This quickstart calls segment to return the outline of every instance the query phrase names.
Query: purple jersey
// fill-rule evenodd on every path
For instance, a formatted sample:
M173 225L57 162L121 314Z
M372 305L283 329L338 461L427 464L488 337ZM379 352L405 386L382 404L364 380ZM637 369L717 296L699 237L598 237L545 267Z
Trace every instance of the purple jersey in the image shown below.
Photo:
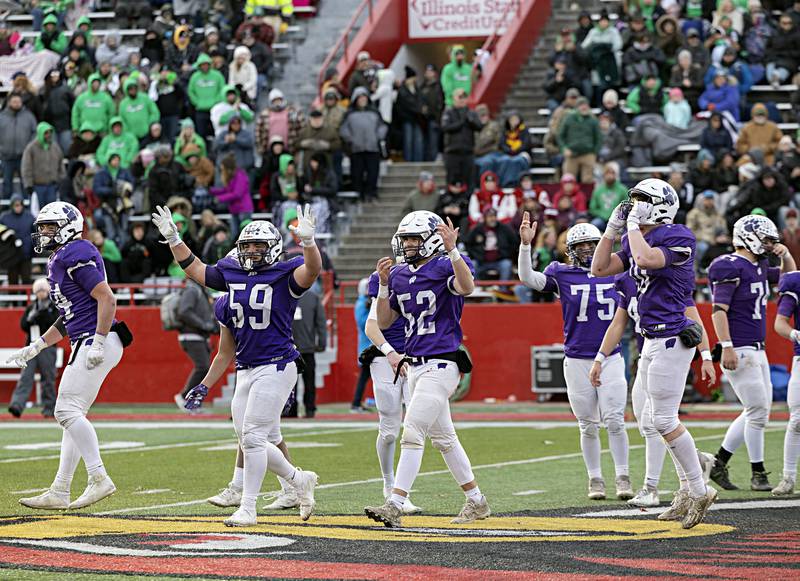
M641 338L640 317L638 307L638 300L637 298L638 288L636 283L627 271L615 276L614 279L615 289L619 296L619 307L625 309L629 317L634 323L634 329L637 335Z
M712 287L713 300L715 304L727 305L729 309L727 315L731 339L735 348L765 341L766 335L766 306L770 290L770 283L777 283L780 276L780 268L770 267L766 258L754 264L739 254L728 254L716 258L709 267L708 277Z
M778 314L789 318L794 317L794 329L800 329L800 271L787 273L782 275L779 286L780 298L778 306ZM793 341L794 354L800 357L800 344Z
M72 341L95 333L97 325L97 302L91 295L92 290L100 283L106 280L103 260L98 250L91 242L82 239L70 242L56 250L51 256L48 263L48 281L50 285L50 296L65 324L68 335Z
M403 318L398 318L389 328L382 330L385 340L399 353L404 353L405 347L405 323ZM370 276L368 283L368 296L374 299L377 297L379 286L379 277L377 271Z
M300 355L293 344L292 324L299 297L305 290L296 283L293 276L294 270L303 264L303 257L298 257L276 263L266 268L255 271L246 271L242 269L234 252L221 260L213 267L206 267L206 283L210 288L228 292L222 308L217 300L215 310L218 320L227 326L233 334L236 345L236 368L243 369L293 360Z
M614 286L613 277L593 277L586 269L552 261L543 272L547 278L543 292L557 292L561 303L564 323L565 355L572 358L593 359L598 351L606 331L612 320L617 307L618 298ZM610 355L619 352L619 345L617 345Z
M665 257L665 266L655 270L647 270L639 268L632 259L628 235L622 237L622 250L616 254L637 284L637 299L642 333L647 337L673 337L692 324L685 314L686 298L693 294L695 286L695 279L693 267L696 240L694 234L685 226L677 224L666 224L654 228L643 236L651 248L659 248Z
M416 357L455 352L459 347L463 336L460 324L460 320L465 298L456 293L454 286L455 278L453 267L448 256L442 255L433 258L419 267L403 264L397 266L391 270L389 279L391 308L403 316L405 320L405 354ZM462 257L474 276L474 267L467 256Z

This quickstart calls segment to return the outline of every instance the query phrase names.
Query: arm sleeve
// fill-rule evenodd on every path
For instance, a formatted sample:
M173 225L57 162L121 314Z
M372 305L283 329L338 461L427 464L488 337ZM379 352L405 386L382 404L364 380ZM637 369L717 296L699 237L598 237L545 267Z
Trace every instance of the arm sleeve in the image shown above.
M616 253L616 254L620 259L626 271L630 266L630 262L628 254L624 251L622 250Z
M723 258L713 262L709 269L708 275L712 288L712 297L713 303L717 304L730 305L734 294L740 282L739 273L730 261Z
M520 245L518 260L518 270L521 281L528 287L541 292L545 287L547 283L547 278L543 273L533 270L530 250L530 246L526 246Z
M770 284L776 284L780 281L781 271L780 267L769 267L768 270L767 279Z
M790 294L783 294L780 298L778 305L777 314L790 318L793 314L797 306L797 296L792 293Z
M69 276L84 290L89 293L100 283L105 281L105 278L92 260L85 262L79 262L68 270Z
M371 304L367 318L367 320L373 320L377 321L377 301L373 300Z
M733 282L724 282L714 283L712 293L714 304L730 305L731 303L738 284Z
M217 291L223 292L227 291L227 288L224 277L217 266L211 266L207 265L205 273L205 284L207 287Z

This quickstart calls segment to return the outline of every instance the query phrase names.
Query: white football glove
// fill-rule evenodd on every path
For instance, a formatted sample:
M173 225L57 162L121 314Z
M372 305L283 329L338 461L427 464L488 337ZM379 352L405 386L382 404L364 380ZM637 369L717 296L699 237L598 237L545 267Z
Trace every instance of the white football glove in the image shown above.
M175 246L181 242L177 225L173 221L171 212L167 207L161 206L156 206L156 212L151 214L153 222L170 246Z
M35 357L48 346L41 337L39 339L15 352L6 360L6 364L11 364L18 367L23 368L27 367L27 362Z
M800 343L800 332L796 329L794 329L790 332L790 336L791 340L797 343Z
M315 245L314 237L316 221L311 209L310 205L306 204L304 209L300 204L297 208L298 218L297 226L289 226L290 231L299 238L303 247L311 246Z
M95 334L91 345L87 354L86 361L87 369L91 370L103 363L104 359L104 348L105 338L103 335Z
M627 223L629 228L633 227L634 229L643 223L650 217L653 207L651 203L640 201L635 201L627 217Z
M622 202L615 207L607 223L605 235L607 238L614 239L625 230L625 226L628 214L630 208L630 204L626 202Z

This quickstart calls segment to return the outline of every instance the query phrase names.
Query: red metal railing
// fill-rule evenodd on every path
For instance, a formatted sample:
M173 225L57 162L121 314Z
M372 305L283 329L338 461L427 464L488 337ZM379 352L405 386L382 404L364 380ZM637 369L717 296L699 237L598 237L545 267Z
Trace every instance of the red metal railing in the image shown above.
M318 89L322 87L326 70L337 60L348 57L348 51L352 33L356 27L361 16L366 8L368 13L367 17L367 21L371 23L373 15L373 2L379 0L363 0L354 13L348 25L345 29L337 42L329 52L322 64L318 77ZM338 55L341 49L341 56Z
M517 1L507 3L505 8L501 16L496 22L494 30L486 39L481 47L481 55L489 53L491 59L498 59L495 49L497 41L501 35L501 31L507 27L507 18L513 8L516 16L519 19L521 12L523 0L515 0ZM480 61L476 60L473 64L473 71L476 71Z

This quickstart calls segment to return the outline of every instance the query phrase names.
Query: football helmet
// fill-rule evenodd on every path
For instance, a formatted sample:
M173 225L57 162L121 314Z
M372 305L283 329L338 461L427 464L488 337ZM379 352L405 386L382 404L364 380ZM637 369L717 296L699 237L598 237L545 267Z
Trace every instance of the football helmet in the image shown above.
M776 226L768 217L757 215L746 215L735 222L733 229L733 241L734 247L740 247L748 250L758 257L764 254L769 250L765 246L764 241L771 241L772 245L779 241L779 234Z
M65 202L57 201L48 204L41 209L35 221L32 237L35 252L39 253L46 252L51 252L71 241L81 237L84 225L84 219L80 212L74 205ZM43 233L40 228L42 225L56 225L55 233L51 235Z
M599 242L602 236L600 230L595 226L589 223L579 223L568 229L566 242L567 248L567 253L574 266L585 268L590 268L594 250L588 251L585 249L577 250L576 246L580 244L588 242L592 243L596 246Z
M247 271L254 270L262 266L268 266L274 264L280 257L283 251L283 241L279 230L270 222L263 220L256 220L248 224L241 232L237 240L237 255L240 266ZM243 247L247 243L262 243L266 245L265 252L254 251L246 252Z
M392 255L394 256L396 264L400 264L405 262L405 259L403 255L402 246L399 242L399 240L397 237L393 237L391 241Z
M400 249L400 254L405 262L412 265L420 261L434 256L444 250L444 244L443 240L436 230L437 226L442 223L442 219L431 211L415 211L408 214L401 220L393 240L393 246ZM402 244L402 239L408 237L415 237L420 241L416 247L407 247Z
M652 205L650 216L640 224L646 225L661 224L669 224L673 222L680 205L678 196L674 188L666 181L655 178L649 178L641 181L628 191L628 197L632 202L639 198Z

